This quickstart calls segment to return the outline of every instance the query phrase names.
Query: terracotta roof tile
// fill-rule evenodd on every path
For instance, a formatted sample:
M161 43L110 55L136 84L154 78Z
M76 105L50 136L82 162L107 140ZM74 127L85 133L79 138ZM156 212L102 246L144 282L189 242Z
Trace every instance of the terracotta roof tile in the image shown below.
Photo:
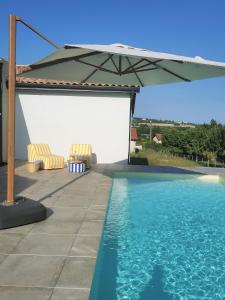
M86 83L58 80L46 79L36 78L16 77L16 82L20 84L24 84L29 85L29 84L34 85L47 85L45 86L52 85L72 86L100 87L125 88L138 88L135 86L124 85L106 84L102 83L84 82ZM31 67L28 65L17 65L16 70L16 74L19 75L26 71L31 70Z
M28 65L17 65L16 68L16 74L18 75L26 71L31 70L31 67Z
M131 128L131 140L133 141L137 141L138 139L137 131L136 128Z

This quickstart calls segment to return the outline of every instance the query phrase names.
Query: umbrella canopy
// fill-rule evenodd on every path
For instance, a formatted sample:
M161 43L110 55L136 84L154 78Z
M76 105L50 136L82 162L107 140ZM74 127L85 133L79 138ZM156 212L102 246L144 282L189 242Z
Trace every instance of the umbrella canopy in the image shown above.
M114 44L110 45L65 45L48 56L33 64L24 72L19 76L74 81L83 83L87 82L102 83L120 85L143 86L168 83L189 81L220 76L225 76L225 64L204 59L198 56L194 58L163 53L142 49L120 44Z

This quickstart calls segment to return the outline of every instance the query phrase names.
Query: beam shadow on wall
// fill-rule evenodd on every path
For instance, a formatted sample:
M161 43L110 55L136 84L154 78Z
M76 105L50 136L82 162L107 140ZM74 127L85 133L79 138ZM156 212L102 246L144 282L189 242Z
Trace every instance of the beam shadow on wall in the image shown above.
M18 159L22 159L27 160L27 145L31 143L31 142L24 115L22 108L21 103L18 96L17 95L16 102L16 121L15 144L15 158Z

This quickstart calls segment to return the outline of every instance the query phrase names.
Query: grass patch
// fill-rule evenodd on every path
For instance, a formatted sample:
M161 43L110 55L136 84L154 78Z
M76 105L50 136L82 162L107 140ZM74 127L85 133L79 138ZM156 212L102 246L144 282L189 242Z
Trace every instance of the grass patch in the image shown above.
M137 154L132 154L131 159L131 164L139 164L143 165L144 163L149 165L150 166L165 166L184 167L196 167L200 165L197 162L193 161L183 158L174 156L170 154L161 152L158 152L152 149L148 149L140 152ZM140 163L137 162L142 162Z

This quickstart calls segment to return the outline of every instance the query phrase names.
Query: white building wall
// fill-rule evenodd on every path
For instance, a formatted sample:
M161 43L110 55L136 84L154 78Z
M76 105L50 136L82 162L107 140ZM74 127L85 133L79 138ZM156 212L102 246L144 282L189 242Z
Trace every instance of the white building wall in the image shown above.
M137 141L130 141L130 153L131 153L135 152L136 142Z
M92 150L94 154L94 160L98 163L112 163L121 162L126 163L128 157L129 135L130 101L130 94L114 93L88 92L82 93L66 91L61 91L44 90L40 91L36 90L18 90L16 102L16 145L15 154L16 158L26 160L27 156L26 146L30 143L45 143L49 144L53 153L68 157L70 144L75 143L88 143L92 145Z

